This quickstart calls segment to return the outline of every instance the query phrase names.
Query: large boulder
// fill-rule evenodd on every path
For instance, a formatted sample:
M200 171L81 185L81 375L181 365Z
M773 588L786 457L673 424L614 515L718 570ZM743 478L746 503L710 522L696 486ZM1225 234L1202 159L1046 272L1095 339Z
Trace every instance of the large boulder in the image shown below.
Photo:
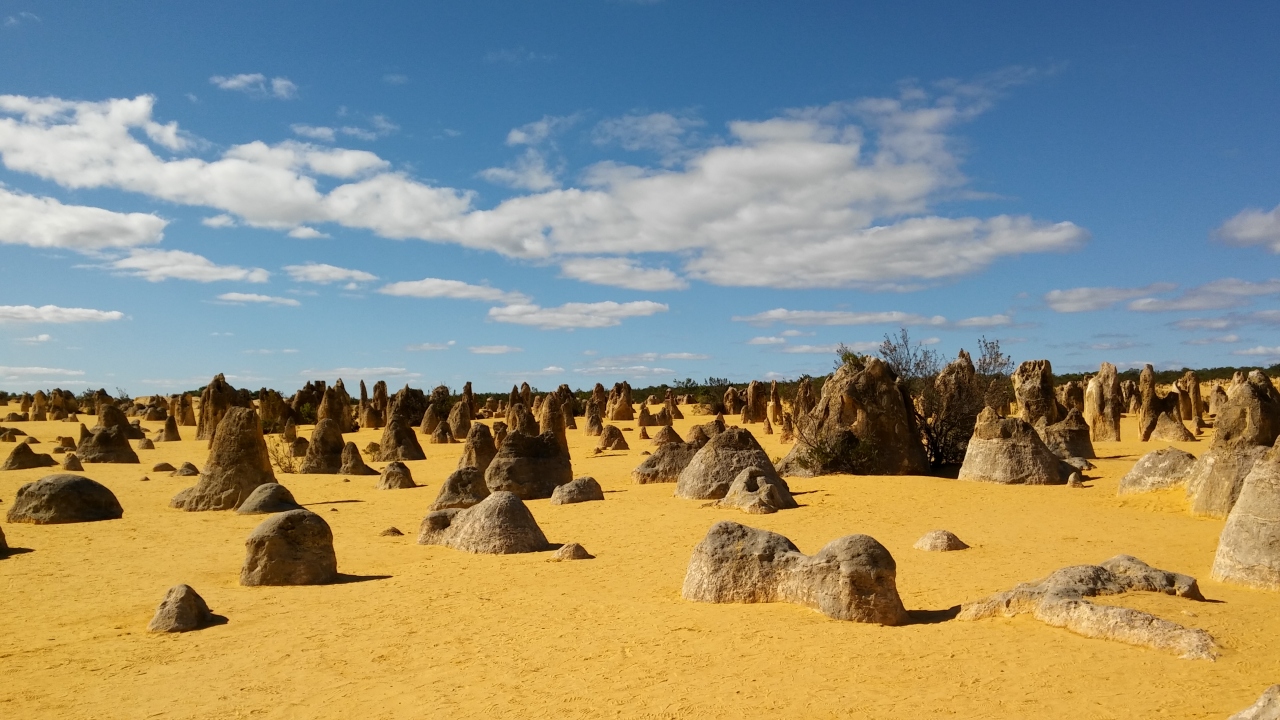
M715 603L746 603L791 602L815 609L834 619L899 626L909 620L896 588L896 564L888 550L870 536L849 535L830 542L813 556L805 556L784 536L764 530L751 528L729 521L722 521L713 526L694 550L684 579L682 594L688 600Z
M131 434L130 425L125 414L113 405L105 404L99 407L99 423L88 436L80 440L77 449L77 454L84 463L140 463L139 458L129 442Z
M828 459L815 452L815 444L828 444L846 432L852 432L860 444L869 448L858 471L870 474L924 474L929 467L913 413L909 411L911 399L891 368L878 358L862 358L843 364L823 385L821 397L810 412L796 418L799 440L778 467L780 474L805 477L847 470L842 467L826 467Z
M451 509L432 511L423 520L417 542L424 545L441 545L467 552L483 554L507 554L544 551L550 547L545 536L531 513L519 497L510 492L496 491L476 505L466 509Z
M1090 429L1079 411L1073 408L1069 410L1064 418L1059 422L1043 426L1043 430L1039 433L1047 447L1056 455L1061 458L1079 457L1089 459L1097 457L1090 438Z
M1280 720L1280 684L1269 686L1253 705L1232 715L1228 720Z
M413 479L409 468L402 461L392 461L381 471L376 488L384 490L401 489L409 489L417 486Z
M632 479L637 484L672 483L677 482L681 474L701 448L692 444L680 443L667 443L658 446L643 462L632 471Z
M555 488L550 501L551 505L573 504L591 501L604 501L603 491L598 482L593 477L585 476Z
M654 434L652 438L652 444L656 446L671 443L683 443L683 440L673 427L669 426L661 426Z
M413 428L403 416L393 416L383 430L379 444L379 451L373 460L380 462L424 460L426 456Z
M1238 372L1227 392L1227 400L1219 405L1213 441L1208 450L1200 456L1191 472L1187 487L1192 514L1220 517L1228 516L1242 490L1245 478L1280 435L1280 399L1270 381L1262 372L1254 371L1247 376Z
M1184 658L1213 660L1217 654L1214 639L1204 630L1188 628L1135 609L1090 603L1087 598L1118 595L1131 591L1153 592L1204 601L1195 578L1154 568L1131 556L1119 555L1098 565L1082 565L1063 568L1036 582L1020 584L1012 589L963 605L957 619L969 621L999 616L1012 617L1028 613L1040 621L1055 627L1062 627L1086 637L1106 639L1173 652Z
M465 509L478 504L489 496L490 492L485 482L484 473L474 466L464 466L456 470L444 481L436 498L430 507L430 511L450 509Z
M248 515L280 513L303 508L285 486L274 482L269 482L256 487L236 510L237 514Z
M215 618L205 601L194 589L187 585L181 584L168 589L147 628L151 632L185 632L199 629L213 623Z
M570 482L573 478L570 456L559 440L555 432L549 431L533 437L518 431L512 431L507 436L485 473L486 484L491 492L508 491L525 500L551 497L555 487Z
M1255 463L1245 478L1239 496L1231 510L1221 534L1211 576L1217 580L1237 583L1267 590L1280 590L1280 439L1276 445Z
M954 534L946 530L934 530L925 534L913 545L914 549L931 552L949 552L963 550L970 547Z
M29 444L24 442L16 445L3 464L0 464L0 471L20 470L54 466L58 464L50 454L38 454L34 452Z
M239 507L257 487L265 483L275 483L275 478L258 415L254 409L233 406L224 414L214 435L208 457L197 484L172 501L171 505L189 511L229 510Z
M340 432L346 433L354 430L354 412L351 405L351 399L340 378L334 385L325 389L317 409L317 424L327 419L335 422Z
M742 470L731 484L725 496L716 503L717 507L735 508L750 514L771 514L783 509L793 509L798 507L785 481L761 468L752 466Z
M1156 415L1156 424L1148 436L1149 440L1168 442L1195 442L1196 438L1186 427L1180 419L1175 418L1170 410L1163 410Z
M1265 374L1255 369L1243 378L1238 378L1227 390L1227 401L1219 405L1215 424L1215 444L1270 446L1280 434L1280 395Z
M248 393L236 389L227 382L223 374L219 372L201 392L196 440L206 440L211 441L222 418L231 407L239 407L252 408L252 400Z
M1148 492L1161 489L1183 485L1188 481L1196 460L1192 454L1173 447L1168 447L1148 453L1140 458L1129 472L1121 479L1118 490L1119 495Z
M177 419L171 415L165 421L164 427L155 434L154 442L177 442L182 440L178 427Z
M628 444L621 430L617 427L613 425L606 425L604 428L597 445L597 449L604 451L622 451L629 450Z
M1029 360L1020 364L1011 376L1018 416L1032 426L1043 417L1047 425L1058 422L1065 414L1065 409L1059 404L1054 391L1054 381L1051 363L1047 360Z
M1083 418L1090 428L1092 441L1120 441L1120 418L1125 409L1125 404L1116 368L1112 363L1102 362L1098 373L1090 379L1085 389Z
M298 509L272 515L255 528L246 541L246 554L240 575L240 584L248 586L277 585L306 585L330 583L337 579L337 565L331 529L321 516L305 509Z
M9 523L58 524L101 521L122 518L123 510L115 495L106 487L86 477L68 474L54 474L20 486L13 504L9 509L6 518Z
M337 474L342 466L342 456L345 445L339 425L336 421L327 418L318 422L313 430L303 461L298 472L305 474Z
M497 448L492 434L488 426L482 423L473 423L467 435L463 450L459 458L458 468L467 467L475 467L483 474L492 462L497 453Z
M471 425L471 420L472 414L469 405L465 402L457 402L453 406L449 413L447 421L450 427L451 434L455 438L464 438L468 435Z
M764 422L768 416L768 391L765 385L759 381L753 380L749 384L746 390L745 403L742 410L742 419L744 423L755 423Z
M989 406L980 413L959 474L958 479L1007 484L1063 484L1066 479L1060 471L1059 459L1044 443L1031 425L1019 418L1002 418Z
M695 454L678 478L674 495L686 499L718 500L724 497L735 479L744 470L751 467L761 468L768 480L782 482L768 456L748 429L734 427L716 435Z
M628 382L624 381L615 385L609 395L606 406L604 419L612 422L625 421L632 421L634 417L632 391Z

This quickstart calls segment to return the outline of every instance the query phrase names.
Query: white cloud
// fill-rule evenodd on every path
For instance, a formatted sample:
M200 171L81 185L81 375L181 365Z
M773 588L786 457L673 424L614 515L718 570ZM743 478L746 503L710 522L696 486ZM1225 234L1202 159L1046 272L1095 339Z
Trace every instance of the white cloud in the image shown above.
M786 324L806 326L850 326L880 324L890 324L902 326L941 326L947 323L946 318L941 316L930 317L897 311L870 312L794 310L779 308L747 316L733 316L732 321L745 322L759 326L767 326L776 322Z
M218 265L198 254L176 250L140 249L131 251L130 255L108 263L106 267L154 282L159 282L170 278L200 282L231 281L241 281L255 283L266 283L271 274L262 268L244 268L233 265Z
M456 344L456 341L451 340L445 343L424 343L409 345L404 348L408 351L436 351L447 350Z
M510 130L505 141L509 145L528 145L533 146L541 144L554 136L566 130L578 122L580 116L576 114L567 116L545 116L541 119Z
M669 113L654 113L645 115L627 115L602 121L597 125L592 134L594 143L598 145L618 144L624 149L632 151L650 150L659 154L665 166L673 164L688 155L683 137L692 129L706 124L697 118L675 116Z
M506 63L516 65L521 65L531 62L544 62L552 60L554 56L547 54L530 51L521 46L515 48L495 50L487 52L484 57L485 62L492 63Z
M1241 356L1262 357L1280 357L1280 346L1271 347L1263 346L1257 346L1251 348L1233 351L1233 355Z
M283 268L294 282L306 282L320 284L327 284L337 282L369 282L379 279L374 275L364 271L349 269L321 263L310 262L300 265L288 265Z
M24 367L0 366L0 379L11 380L27 379L33 376L50 377L79 377L85 375L84 371L32 366Z
M66 205L53 198L35 196L9 191L0 184L0 244L24 245L41 248L61 248L84 252L115 248L125 248L161 242L167 221L153 214L137 213L118 213L91 206Z
M473 354L490 355L499 355L522 352L522 348L504 345L485 345L481 346L472 346L467 349Z
M327 234L306 226L300 226L289 231L288 236L298 239L315 239L328 238L331 236Z
M998 314L989 316L980 316L963 319L954 324L958 327L968 328L975 327L980 328L1005 326L1012 323L1012 316L1005 314Z
M393 367L339 367L328 369L309 369L299 372L300 377L320 379L343 378L354 380L368 378L399 378L412 379L421 377L420 373L410 371L405 368Z
M229 292L217 296L217 299L226 303L239 304L251 303L256 304L270 304L297 307L302 304L298 301L293 299L252 293Z
M302 124L293 124L290 129L297 135L313 140L317 140L327 142L333 142L337 133L333 127L313 126Z
M118 311L106 311L83 308L71 308L47 305L37 307L29 305L0 305L0 323L55 323L60 324L84 322L103 322L121 320L125 315Z
M747 345L777 345L786 344L787 340L783 337L769 336L758 336L747 341Z
M1168 292L1177 287L1171 283L1156 283L1140 288L1094 287L1083 287L1065 290L1052 290L1044 296L1045 303L1055 311L1061 313L1070 313L1095 311L1109 308L1120 302L1140 297L1146 294Z
M610 365L595 365L587 367L574 369L575 373L590 375L600 375L634 377L646 377L666 375L676 372L672 369L660 367L651 367L643 365L624 366Z
M210 78L210 82L220 89L241 92L261 97L273 97L277 99L294 99L297 95L297 86L287 78L281 77L276 77L269 80L262 73L253 73L228 76L214 76Z
M1240 337L1234 333L1220 336L1190 339L1183 342L1183 344L1190 345L1232 344L1240 341Z
M1230 219L1215 231L1216 237L1229 244L1239 246L1262 245L1274 253L1280 254L1280 205L1269 211L1254 208L1246 209Z
M646 291L678 290L687 288L689 284L667 268L645 268L632 258L616 257L601 257L597 258L579 258L567 260L560 264L564 276L590 283Z
M705 354L684 352L657 353L653 352L645 352L618 356L597 358L593 362L600 365L610 365L614 366L633 365L644 363L651 363L658 360L674 360L695 361L708 360L711 356Z
M806 332L794 329L789 329L781 332L780 335L785 338L808 336L812 336L816 334L814 331Z
M384 75L382 79L384 83L391 85L402 85L408 83L409 79L407 75L396 73L389 73Z
M160 146L178 139L177 125L154 122L152 96L94 102L0 95L0 153L7 168L76 188L111 187L175 203L213 208L252 226L282 229L332 222L389 237L449 242L523 259L559 261L581 255L593 257L667 253L682 259L684 277L730 286L902 288L976 272L1005 256L1077 249L1089 233L1068 222L1040 222L1027 217L941 217L930 214L932 205L952 196L967 183L951 150L950 129L987 109L1001 83L951 85L950 94L931 99L914 89L897 98L876 98L791 111L771 119L733 122L725 143L696 152L677 170L615 165L600 165L586 173L596 184L583 188L552 189L509 199L490 209L474 209L475 193L427 185L395 171L375 154L313 147L290 140L273 146L259 141L233 147L213 161L192 157L161 159L136 131ZM546 118L509 133L511 145L546 143L566 120ZM545 160L541 175L512 168L507 180L553 188ZM353 180L321 192L319 174ZM222 78L224 82L251 87L262 80Z
M546 160L542 153L533 148L529 148L511 164L505 167L490 168L480 171L479 176L490 182L515 188L536 191L543 191L559 187L558 170L548 168Z
M1185 291L1176 297L1168 299L1150 298L1140 298L1129 303L1128 308L1133 311L1150 312L1215 310L1241 306L1250 303L1249 298L1280 294L1280 280L1275 279L1259 282L1246 281L1234 278L1224 278Z
M533 326L542 329L602 328L619 325L624 318L648 316L669 310L668 305L651 301L638 301L622 303L606 301L594 303L569 303L553 308L546 308L533 304L514 304L503 307L490 308L487 315L493 321Z
M837 351L838 345L834 344L815 345L809 344L802 344L800 345L791 345L781 348L781 352L795 354L833 354ZM879 347L878 343L874 346Z
M33 336L18 338L18 342L34 345L35 344L40 344L48 342L52 340L52 336L48 334L41 334Z
M237 224L235 220L232 216L225 214L220 214L215 216L203 218L201 222L204 226L212 228L224 228L233 227Z
M5 27L16 27L30 22L38 23L42 22L41 18L33 13L24 11L6 17L3 23Z
M510 292L486 286L474 285L460 281L435 278L425 278L417 281L406 281L391 283L377 290L382 294L402 297L466 299L505 303L524 303L530 299L519 292Z

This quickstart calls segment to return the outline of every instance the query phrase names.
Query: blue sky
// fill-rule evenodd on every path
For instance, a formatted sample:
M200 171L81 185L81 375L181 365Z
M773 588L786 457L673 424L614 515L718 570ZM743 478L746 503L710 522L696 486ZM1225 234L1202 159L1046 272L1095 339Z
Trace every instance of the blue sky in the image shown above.
M1280 131L1280 7L1274 4L988 3L978 11L955 3L530 2L406 3L28 3L0 1L0 389L123 387L136 394L196 387L219 371L239 386L293 389L311 376L499 390L524 380L540 387L726 375L735 380L826 372L838 342L865 349L901 325L949 355L984 335L1000 339L1017 360L1048 356L1063 371L1150 362L1162 367L1271 364L1280 360Z

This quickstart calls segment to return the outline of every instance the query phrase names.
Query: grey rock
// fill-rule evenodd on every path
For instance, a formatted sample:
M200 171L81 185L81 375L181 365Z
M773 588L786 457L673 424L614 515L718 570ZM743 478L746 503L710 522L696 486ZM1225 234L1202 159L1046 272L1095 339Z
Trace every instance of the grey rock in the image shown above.
M417 543L425 545L441 545L467 552L482 554L508 554L543 551L549 549L549 544L533 516L520 498L511 492L496 491L476 505L465 509L454 508L430 512L422 522Z
M27 443L18 443L2 465L0 463L0 471L10 471L57 466L57 461L49 454L35 453Z
M667 443L658 446L651 455L632 471L632 479L637 484L674 483L678 481L680 475L699 451L699 446L683 443Z
M1228 720L1280 720L1280 683L1267 688L1253 705L1232 715Z
M783 509L793 509L798 507L785 480L755 465L744 469L736 476L724 497L717 501L716 507L735 508L749 514L771 514Z
M1062 484L1065 480L1059 468L1059 460L1048 448L1029 424L1018 418L1002 418L989 406L979 414L973 437L969 441L964 461L958 475L958 479L1007 484Z
M1231 510L1221 534L1212 570L1212 577L1218 580L1236 583L1267 590L1280 590L1280 439L1276 446L1254 464L1245 478L1238 498Z
M678 478L674 494L678 497L689 499L717 500L725 497L734 481L743 470L750 467L759 467L769 481L783 483L768 456L750 432L744 428L729 428L715 436L695 454Z
M964 550L970 547L952 533L946 530L934 530L925 534L913 545L914 549L933 552L944 552Z
M505 439L485 473L486 484L491 492L508 491L525 500L551 497L555 487L573 480L572 466L569 454L552 430L532 437L514 429Z
M454 471L445 481L429 510L433 511L449 509L465 509L478 504L489 496L490 492L486 484L484 476L479 469L471 466L465 466Z
M196 630L209 625L214 621L214 617L205 601L194 589L187 585L181 584L169 589L157 609L147 628L149 632L184 632Z
M269 516L250 535L246 542L246 555L240 576L240 584L248 586L277 585L306 585L330 583L337 579L337 565L331 529L321 516L303 508Z
M256 409L232 406L223 414L211 440L208 458L195 486L183 495L180 503L176 496L169 504L188 511L209 511L235 509L260 485L276 482Z
M409 468L401 461L393 461L382 470L376 488L384 490L405 489L417 487Z
M235 511L239 514L248 515L285 512L302 508L285 486L274 482L258 485Z
M1147 492L1186 484L1191 474L1196 459L1192 454L1174 447L1167 447L1146 454L1139 459L1128 473L1121 479L1118 490L1119 495Z
M6 519L9 523L58 524L100 521L122 518L123 512L122 507L112 492L103 485L83 476L64 474L54 474L20 486L13 505L9 508Z
M584 476L555 488L549 504L555 505L572 504L591 501L601 501L605 500L602 488L594 478L588 476Z

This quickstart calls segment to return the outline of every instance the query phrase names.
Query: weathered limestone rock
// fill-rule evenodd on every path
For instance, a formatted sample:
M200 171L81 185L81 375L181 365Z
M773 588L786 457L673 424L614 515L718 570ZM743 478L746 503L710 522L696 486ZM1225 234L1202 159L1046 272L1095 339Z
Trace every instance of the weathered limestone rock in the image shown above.
M264 514L270 514L294 510L303 509L285 486L274 482L270 482L257 486L236 510L237 514L247 515Z
M1049 424L1057 423L1065 414L1065 409L1060 406L1053 389L1054 384L1051 363L1047 360L1032 360L1021 363L1011 376L1015 397L1017 413L1023 420L1032 425L1042 418Z
M709 442L698 451L678 477L674 495L686 499L718 500L724 497L735 480L743 470L753 467L759 468L769 480L785 485L774 468L769 458L749 430L735 427L727 429L711 438Z
M624 381L615 385L609 395L605 408L605 419L612 422L629 421L634 420L634 412L631 388L628 382Z
M164 427L156 433L154 440L157 442L177 442L182 440L176 419L171 415L165 421Z
M964 550L970 547L952 533L945 530L934 530L925 534L913 545L914 549L933 552L944 552Z
M453 438L466 438L471 428L471 411L469 406L464 402L456 402L450 411L448 418L449 427Z
M177 470L173 465L167 462L153 464L152 472L167 472L172 473Z
M1118 490L1119 495L1147 492L1186 484L1192 472L1196 459L1193 455L1177 448L1167 447L1146 454L1139 459L1128 473L1121 479Z
M1149 436L1149 440L1168 442L1195 442L1196 438L1179 419L1174 418L1171 412L1166 410L1158 414L1156 418L1156 424Z
M342 380L338 379L334 385L325 389L317 409L317 424L327 419L336 423L340 432L345 433L354 431L354 415L349 394L345 390Z
M240 576L240 583L245 586L326 584L337 580L337 565L331 529L321 516L304 509L299 509L271 515L253 530L246 542L246 555Z
M288 444L288 450L291 457L298 458L305 458L309 449L310 443L306 438L298 437Z
M497 449L492 435L488 427L481 423L474 423L470 427L463 450L458 463L458 468L471 466L477 468L482 475L486 471L497 453Z
M216 620L204 599L189 585L180 584L168 589L147 628L151 632L184 632L196 630L211 624Z
M963 464L958 475L958 479L1007 484L1062 484L1065 480L1060 470L1058 457L1053 454L1030 425L1020 418L1002 418L988 406L979 415L974 434L969 443Z
M417 486L413 479L409 469L402 461L392 461L381 471L376 488L382 490L409 489Z
M62 465L62 469L67 471L78 472L83 471L83 467L77 455L73 454L68 454L63 458Z
M713 526L693 552L682 588L682 597L693 601L719 603L791 602L815 609L834 619L893 625L906 624L908 616L896 589L896 564L888 551L871 537L864 535L845 536L829 543L813 556L805 556L785 537L768 531L750 528L730 521L722 521Z
M768 418L774 424L781 424L783 419L784 411L782 400L779 392L777 380L770 382Z
M832 471L811 455L811 442L817 439L828 441L845 432L851 432L858 442L867 444L873 449L862 471L873 474L924 474L929 468L913 414L907 411L911 400L888 365L876 357L843 364L823 385L821 398L809 414L797 417L799 440L778 466L779 473L790 476L810 477Z
M749 384L746 390L746 399L743 409L743 423L749 423L765 422L768 416L768 398L767 391L763 383L753 380Z
M238 508L259 485L276 482L257 412L250 408L232 407L224 414L214 435L208 458L196 484L171 501L171 506L189 511L225 510Z
M450 427L447 422L440 422L431 435L430 444L451 444L456 442Z
M1236 583L1267 590L1280 590L1280 439L1277 444L1254 464L1244 481L1238 498L1231 510L1221 535L1212 571L1212 577L1217 580Z
M252 407L252 401L247 392L241 392L227 383L223 374L219 373L210 382L201 393L200 404L200 412L195 440L211 441L222 418L231 407Z
M1221 384L1215 384L1209 395L1208 407L1209 414L1218 415L1220 407L1228 400L1227 394Z
M491 494L485 482L484 474L477 468L472 466L465 466L457 469L446 479L429 510L434 511L452 508L465 509L478 504Z
M144 439L137 441L136 448L139 450L155 450L153 441L148 438L144 438Z
M1193 468L1187 486L1192 514L1227 517L1241 492L1245 478L1280 435L1280 397L1265 374L1255 371L1246 376L1238 373L1227 393L1228 399L1219 405L1215 428L1215 435L1208 451L1202 454Z
M451 509L432 511L423 520L417 542L424 545L442 545L466 552L482 554L509 554L549 550L549 544L533 516L520 498L510 492L496 491L478 504L466 509Z
M1057 456L1061 458L1079 457L1089 459L1097 458L1090 437L1090 429L1079 411L1072 407L1061 421L1054 424L1044 426L1040 434L1046 446Z
M783 509L793 509L798 507L785 481L761 468L752 466L744 469L736 476L724 497L715 503L717 507L736 508L748 514L771 514Z
M689 444L693 445L700 449L713 437L725 431L727 426L722 416L717 415L711 422L692 427L689 431Z
M405 418L397 416L392 418L385 426L379 442L379 450L374 456L375 461L381 462L400 461L425 460L426 456L413 428Z
M1268 450L1264 446L1242 445L1223 445L1214 447L1200 456L1193 467L1187 485L1187 494L1190 501L1192 514L1214 517L1226 517L1234 505L1243 486L1244 479Z
M668 426L663 426L656 431L652 439L652 445L660 445L670 443L683 443L684 441L672 427Z
M189 462L184 462L180 467L171 474L174 476L188 476L193 477L199 475L199 469L193 464Z
M630 450L621 430L617 427L613 425L605 425L597 445L598 450L609 451L618 450L616 451Z
M99 424L88 437L81 440L77 449L77 454L82 461L88 463L136 463L140 462L136 453L129 443L130 432L127 417L119 409L112 405L104 405L99 408Z
M1084 400L1083 418L1090 428L1092 441L1120 441L1120 418L1125 409L1125 405L1116 367L1110 363L1102 362L1098 374L1090 379L1085 391Z
M540 428L535 416L521 402L509 407L505 416L508 432L517 431L527 435L536 435L549 428Z
M551 497L550 504L555 505L572 504L591 501L604 501L603 491L597 481L589 476L583 476L563 485L556 487Z
M588 436L599 436L603 431L603 425L598 404L594 399L588 402L586 413L585 434Z
M318 422L313 431L305 456L299 468L299 472L305 474L337 474L342 466L342 455L345 444L338 423L334 420L327 418Z
M8 510L6 521L10 523L55 524L90 522L122 518L123 510L114 494L106 487L86 477L67 474L54 474L21 486L18 490L13 504Z
M1120 594L1130 591L1158 592L1196 600L1204 600L1194 578L1153 568L1131 556L1119 555L1097 566L1087 565L1065 567L1036 582L1020 584L1014 588L962 606L958 620L967 621L999 616L1011 617L1022 614L1031 614L1038 620L1055 627L1063 627L1086 637L1106 639L1173 652L1184 658L1213 660L1217 654L1214 639L1204 630L1187 628L1141 611L1090 603L1085 598Z
M636 484L673 483L677 482L680 475L700 449L696 445L681 443L666 443L661 445L637 467L632 472L632 479Z
M1156 431L1162 414L1169 413L1171 419L1177 419L1172 417L1172 411L1177 408L1177 396L1160 397L1157 392L1154 377L1154 369L1150 364L1146 364L1141 372L1137 386L1139 400L1138 417L1140 439L1145 442L1151 439ZM1166 420L1165 432L1171 433L1175 430Z
M24 442L16 445L6 460L0 467L0 471L7 471L29 469L45 467L52 467L58 464L50 454L38 454L34 452L29 444Z
M643 428L657 425L653 416L650 412L647 405L641 405L636 421L637 427Z
M371 468L364 462L359 449L354 442L346 442L341 453L341 462L338 474L359 476L378 475L378 471Z
M491 492L507 491L524 500L550 497L556 486L564 484L573 479L570 457L553 432L545 432L540 435L530 436L518 431L512 431L508 435L485 473L486 483Z
M1229 720L1280 720L1280 683L1268 688L1252 706L1230 716Z
M745 402L740 395L738 390L730 385L726 390L723 399L724 412L730 414L736 414L741 412Z
M577 543L568 543L560 547L552 556L549 560L555 562L577 560L594 559L595 556L591 555L583 546Z

